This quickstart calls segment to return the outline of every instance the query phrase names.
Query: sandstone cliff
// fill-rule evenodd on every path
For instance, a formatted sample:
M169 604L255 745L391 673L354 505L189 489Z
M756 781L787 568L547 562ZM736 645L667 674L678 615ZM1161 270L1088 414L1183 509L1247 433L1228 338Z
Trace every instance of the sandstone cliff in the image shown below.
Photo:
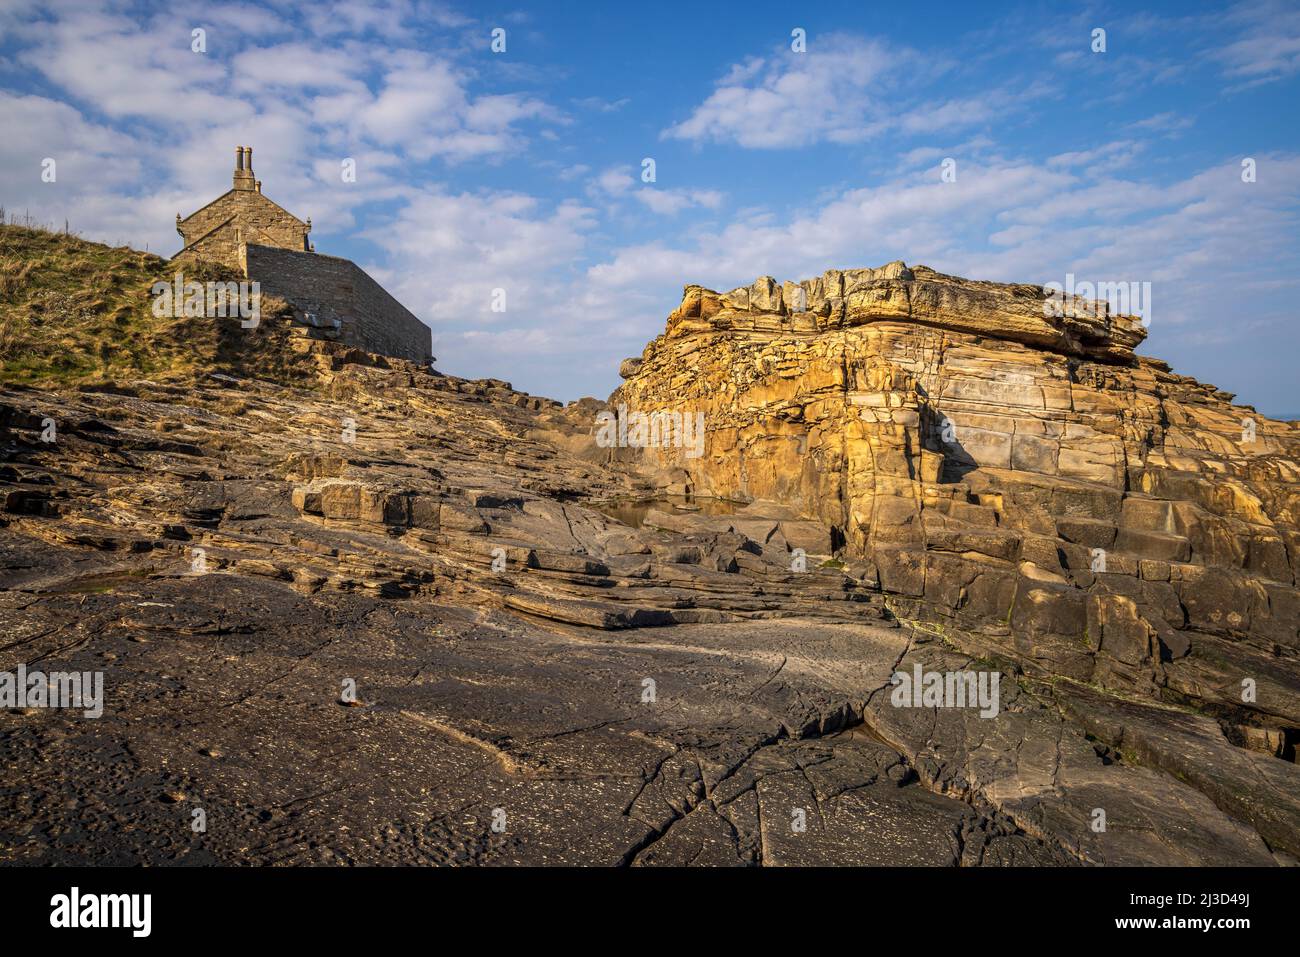
M1279 751L1291 748L1300 716L1297 657L1300 652L1300 429L1232 403L1233 396L1172 372L1165 363L1133 354L1146 332L1136 317L1110 314L1105 303L1067 302L1058 319L1040 287L969 281L896 262L880 268L828 272L812 281L778 283L768 276L726 294L690 285L663 333L621 369L627 380L609 400L633 410L705 413L705 454L692 460L679 449L620 450L614 456L649 468L663 487L747 503L748 516L791 507L826 528L810 551L838 555L884 594L897 616L921 622L966 651L996 656L1030 673L1063 676L1129 693L1208 705Z

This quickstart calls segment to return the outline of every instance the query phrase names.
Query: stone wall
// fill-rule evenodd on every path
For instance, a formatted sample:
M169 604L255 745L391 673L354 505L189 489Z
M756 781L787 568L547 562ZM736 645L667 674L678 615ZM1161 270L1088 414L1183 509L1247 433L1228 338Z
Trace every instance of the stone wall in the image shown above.
M311 313L327 324L336 319L340 325L340 341L364 350L418 362L428 361L431 356L431 330L350 260L319 254L248 244L241 265L249 279L259 282L263 293L283 298L304 312Z
M215 261L234 268L239 266L239 246L243 243L278 246L291 250L307 250L307 225L257 191L249 189L233 189L177 224L186 246L175 259L198 258Z

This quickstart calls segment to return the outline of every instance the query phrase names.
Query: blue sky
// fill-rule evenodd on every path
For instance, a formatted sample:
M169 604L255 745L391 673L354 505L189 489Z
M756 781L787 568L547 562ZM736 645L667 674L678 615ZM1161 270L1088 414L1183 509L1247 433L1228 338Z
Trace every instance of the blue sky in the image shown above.
M455 375L504 377L523 389L564 399L610 393L619 361L658 334L687 282L725 290L767 273L784 280L899 259L974 278L1040 283L1079 280L1152 282L1150 337L1143 349L1273 415L1298 415L1300 252L1300 3L1038 4L543 3L499 6L443 3L72 3L5 0L0 22L0 204L98 239L175 253L174 222L228 188L234 145L251 144L265 193L312 223L317 250L356 259L432 327L440 368ZM57 182L40 181L43 158L57 159ZM192 29L206 30L206 53L192 52ZM642 159L655 160L656 182L641 182ZM791 50L793 29L806 30L806 53ZM344 158L356 159L356 183L339 175ZM506 289L506 312L490 310L495 288ZM495 28L505 29L506 52L489 49ZM956 182L940 178L944 158L956 161ZM1094 29L1106 30L1106 52L1092 52ZM1244 158L1255 160L1256 181L1242 182Z

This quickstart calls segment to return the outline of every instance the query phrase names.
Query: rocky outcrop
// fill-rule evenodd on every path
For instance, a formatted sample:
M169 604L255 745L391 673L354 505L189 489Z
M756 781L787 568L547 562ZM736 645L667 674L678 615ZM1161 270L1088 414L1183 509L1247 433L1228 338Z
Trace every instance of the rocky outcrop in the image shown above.
M636 411L704 412L704 454L693 459L677 448L620 449L612 456L700 495L747 503L746 513L758 517L777 503L823 525L825 546L886 597L894 614L929 627L969 653L995 656L1028 674L1076 680L1135 695L1208 707L1269 751L1293 753L1300 711L1300 429L1232 403L1233 396L1174 373L1161 361L1134 355L1146 332L1138 318L1110 313L1105 303L1050 299L1040 287L975 282L895 262L878 269L831 271L814 280L780 283L767 276L726 294L688 285L681 304L609 402Z
M0 789L0 861L15 864L879 864L883 865L1294 864L1300 855L1300 770L1292 761L1295 672L1286 489L1285 426L1259 421L1267 453L1240 460L1200 444L1225 401L1125 351L1134 328L1107 316L1079 325L1017 320L1030 345L898 318L874 322L822 296L819 314L714 309L722 297L688 289L688 303L615 397L631 407L674 392L708 413L702 457L601 447L594 424L611 409L591 398L563 405L492 379L466 381L306 334L286 315L246 331L234 319L189 328L198 365L89 381L0 385L0 677L22 668L103 673L102 715L28 705L0 708L0 762L22 786ZM900 707L890 686L912 670L1001 682L992 712L920 698ZM957 283L968 321L1012 313L1021 293ZM974 430L1009 435L1015 461L991 466ZM916 282L892 266L866 291L893 300ZM967 457L921 431L939 413L950 419ZM800 293L766 282L751 297L766 310L800 300ZM1166 411L1150 445L1134 431L1152 401ZM980 383L1024 389L1016 406L977 396ZM1229 699L1246 668L1258 684L1252 706ZM1028 470L1028 436L1057 451ZM1092 547L1107 549L1110 565L1084 575ZM1049 385L1070 399L1048 414Z

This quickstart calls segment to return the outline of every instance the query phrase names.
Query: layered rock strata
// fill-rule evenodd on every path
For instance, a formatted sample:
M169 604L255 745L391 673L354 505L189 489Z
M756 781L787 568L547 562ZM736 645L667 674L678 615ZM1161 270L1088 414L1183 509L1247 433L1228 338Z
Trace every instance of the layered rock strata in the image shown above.
M1164 577L1099 571L1086 589L1069 563L1074 544L1045 523L1104 523L1083 506L1115 500L1118 540L1131 500L1162 500L1093 480L953 464L937 449L904 442L890 402L855 404L818 379L837 363L844 368L843 344L871 327L791 334L782 313L744 315L770 332L699 331L655 344L626 389L788 338L790 364L762 375L776 402L783 390L807 389L804 417L784 420L795 437L769 443L756 370L769 363L739 364L731 404L709 407L708 454L697 461L624 460L595 442L599 401L563 406L493 379L469 382L296 333L288 318L209 329L223 370L64 387L0 388L0 669L101 671L103 715L32 706L0 710L0 859L9 864L1292 864L1300 857L1300 770L1285 758L1295 671L1291 644L1261 639L1257 619L1205 627L1207 587L1184 594L1202 540ZM997 712L894 701L896 673L976 671L1001 675ZM1133 621L1186 606L1182 656L1120 669L1123 620L1109 597L1132 602ZM853 486L874 517L896 507L920 538L881 518L864 533L850 529L832 471L874 444L877 467ZM1107 598L1099 649L1071 637L1052 596L1073 589L1083 606ZM1125 376L1143 367L1084 356L1112 348L1092 333L1070 329L1044 354ZM1228 671L1254 659L1258 707L1216 705ZM804 430L821 469L783 475L777 455ZM973 613L1004 573L1012 621ZM795 364L808 344L840 339L841 359ZM782 481L789 501L709 501L695 493L774 494ZM899 348L923 335L958 335L891 319ZM890 470L920 456L937 467L931 479ZM915 595L896 585L914 557L922 579Z
M829 272L811 281L778 283L769 277L725 294L690 285L662 334L622 368L626 380L609 401L633 411L704 413L704 455L692 458L679 448L620 449L611 456L645 470L663 487L740 502L751 515L778 507L820 524L818 553L838 555L884 596L897 616L923 623L969 653L992 655L1030 674L1068 678L1134 695L1207 708L1264 749L1293 756L1300 711L1300 428L1261 416L1226 393L1171 371L1165 363L1133 353L1146 331L1136 317L1111 314L1105 302L1050 301L1041 287L969 281L893 262L881 268Z

